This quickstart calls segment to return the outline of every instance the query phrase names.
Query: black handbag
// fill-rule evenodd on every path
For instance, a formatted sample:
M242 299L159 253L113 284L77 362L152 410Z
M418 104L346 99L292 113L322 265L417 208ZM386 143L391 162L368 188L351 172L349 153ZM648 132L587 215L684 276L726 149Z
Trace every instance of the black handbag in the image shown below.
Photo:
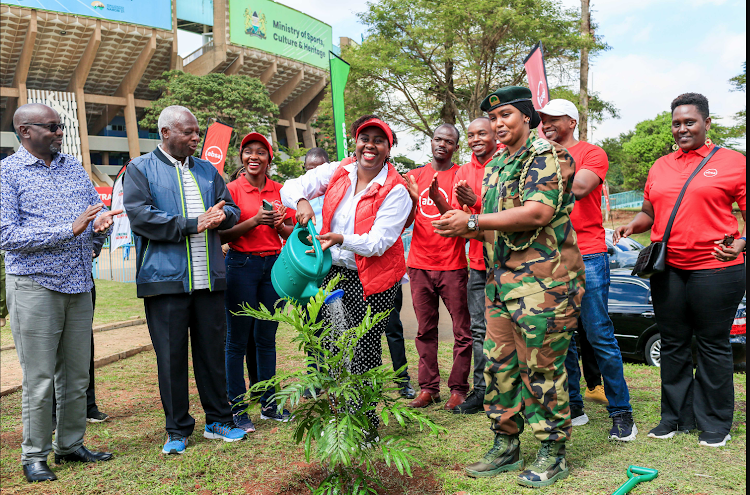
M673 223L682 200L688 186L692 180L711 158L721 147L715 146L713 150L703 159L687 180L678 197L675 204L666 227L662 241L652 243L640 252L632 272L633 276L649 279L652 275L664 272L666 268L667 244Z

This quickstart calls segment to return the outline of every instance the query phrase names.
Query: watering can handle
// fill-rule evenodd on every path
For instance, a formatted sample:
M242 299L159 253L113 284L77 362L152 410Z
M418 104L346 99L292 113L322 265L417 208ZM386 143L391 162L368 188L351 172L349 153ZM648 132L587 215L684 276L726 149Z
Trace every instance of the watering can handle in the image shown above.
M313 245L314 252L315 252L316 264L318 275L322 271L323 263L323 251L320 242L317 238L317 232L314 225L312 221L308 221L307 225L307 229L310 234Z

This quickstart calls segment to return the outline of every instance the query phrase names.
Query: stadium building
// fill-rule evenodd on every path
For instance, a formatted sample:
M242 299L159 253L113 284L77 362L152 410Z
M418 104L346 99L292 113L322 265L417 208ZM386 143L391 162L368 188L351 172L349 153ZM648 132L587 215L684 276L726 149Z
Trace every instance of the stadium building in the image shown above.
M330 79L329 50L338 51L332 43L331 26L271 0L3 0L0 10L0 109L0 156L7 156L20 146L12 128L12 116L17 106L29 102L43 102L57 109L66 125L63 151L78 156L94 182L101 186L111 185L111 178L127 160L153 150L158 142L156 134L137 126L144 109L160 96L148 84L167 70L181 70L198 75L213 73L236 74L259 78L268 89L271 100L280 107L280 118L271 138L281 144L294 148L315 146L315 135L310 123ZM178 29L200 34L205 42L200 48L183 58L178 53Z

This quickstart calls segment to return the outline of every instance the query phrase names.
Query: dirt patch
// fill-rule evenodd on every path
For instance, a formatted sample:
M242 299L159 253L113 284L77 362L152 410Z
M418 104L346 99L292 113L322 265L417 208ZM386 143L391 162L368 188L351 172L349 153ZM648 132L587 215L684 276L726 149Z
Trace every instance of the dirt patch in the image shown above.
M309 487L316 487L328 476L328 471L317 463L309 464L302 462L296 462L291 465L295 468L293 472L281 477L275 485L266 480L262 483L249 481L242 484L246 494L251 495L274 495L278 494L291 495L309 495L313 492ZM376 462L375 466L380 480L383 486L376 491L380 495L444 495L440 482L435 478L432 472L420 467L414 467L412 471L413 477L399 473L395 466L388 467L382 462Z

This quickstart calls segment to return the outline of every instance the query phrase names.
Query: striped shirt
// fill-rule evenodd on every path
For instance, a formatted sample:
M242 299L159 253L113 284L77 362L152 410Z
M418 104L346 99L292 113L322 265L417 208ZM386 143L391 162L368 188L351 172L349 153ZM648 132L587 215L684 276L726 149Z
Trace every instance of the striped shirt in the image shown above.
M203 203L199 189L189 169L189 157L186 157L184 163L181 163L173 157L159 144L160 149L171 162L179 168L185 199L187 209L186 214L186 218L196 218L205 213L206 209ZM190 258L192 270L192 290L209 289L206 238L205 231L197 234L192 234L189 236L190 248Z

